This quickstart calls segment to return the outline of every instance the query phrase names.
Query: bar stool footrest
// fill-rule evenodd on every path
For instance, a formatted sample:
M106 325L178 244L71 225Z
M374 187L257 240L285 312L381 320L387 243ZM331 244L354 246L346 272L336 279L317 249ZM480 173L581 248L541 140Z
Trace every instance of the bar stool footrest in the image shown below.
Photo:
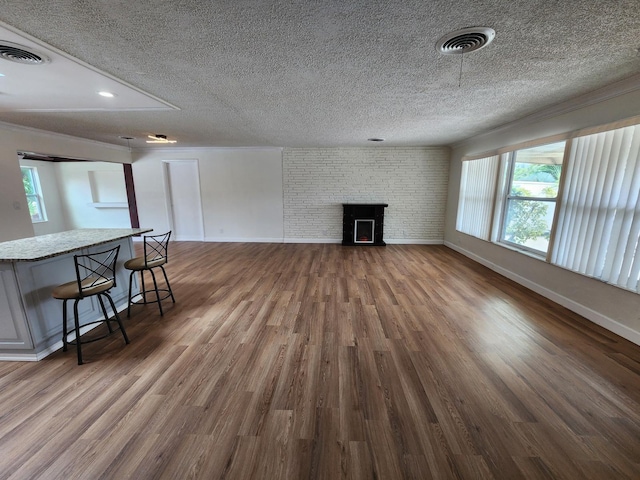
M91 343L95 341L101 340L110 336L120 330L121 330L118 324L118 321L114 318L110 318L108 321L113 322L117 325L112 331L109 331L102 335L95 337L91 337L87 339L81 339L80 343L81 345ZM108 322L103 319L92 322L87 323L80 326L81 329L88 326ZM67 340L66 343L68 345L77 345L78 342L77 338L73 340ZM72 331L67 334L70 335L75 332Z
M157 303L166 299L172 297L172 292L167 289L158 289L158 295L156 295L155 289L150 290L142 291L132 296L131 301L131 305L143 305ZM159 297L152 300L144 300L145 296ZM159 296L160 292L164 293L164 296ZM138 297L141 298L138 300L134 300Z

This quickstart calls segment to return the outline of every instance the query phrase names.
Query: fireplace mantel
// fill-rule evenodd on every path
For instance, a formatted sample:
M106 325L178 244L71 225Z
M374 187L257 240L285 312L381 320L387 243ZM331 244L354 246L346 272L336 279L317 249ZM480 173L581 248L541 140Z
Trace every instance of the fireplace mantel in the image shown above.
M386 245L383 239L384 215L384 209L389 204L375 203L343 203L343 236L342 245L348 246L361 245L382 246ZM356 236L356 221L367 229L367 234L358 238ZM368 237L369 233L368 228L371 228L371 238Z

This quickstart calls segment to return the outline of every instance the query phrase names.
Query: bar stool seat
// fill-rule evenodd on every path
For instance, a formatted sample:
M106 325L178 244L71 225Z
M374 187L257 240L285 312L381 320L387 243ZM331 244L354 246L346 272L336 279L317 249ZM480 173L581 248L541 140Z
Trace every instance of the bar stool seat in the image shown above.
M144 305L152 303L157 303L160 311L160 315L163 316L162 301L170 297L175 304L175 300L164 266L168 261L168 246L171 234L171 231L164 234L143 236L144 246L143 256L133 258L125 262L124 267L131 271L129 281L129 299L128 303L127 316L130 316L131 304ZM140 272L141 286L141 292L132 295L132 286L133 276L136 272ZM153 269L161 268L166 284L166 288L159 288ZM151 275L155 288L147 290L145 286L144 273L148 271Z
M63 351L67 351L68 344L76 345L77 351L78 364L83 365L82 349L81 345L103 339L110 335L114 332L110 322L115 321L122 333L126 344L130 343L114 303L109 293L110 289L116 286L115 267L120 247L120 245L112 249L92 254L73 256L77 279L55 287L51 293L53 298L63 300ZM78 302L82 299L96 295L105 318L79 325ZM91 325L105 323L108 330L107 334L82 340L80 328ZM74 300L74 326L75 340L68 340L69 334L67 324L67 300ZM106 309L103 297L107 299L115 317L110 319Z

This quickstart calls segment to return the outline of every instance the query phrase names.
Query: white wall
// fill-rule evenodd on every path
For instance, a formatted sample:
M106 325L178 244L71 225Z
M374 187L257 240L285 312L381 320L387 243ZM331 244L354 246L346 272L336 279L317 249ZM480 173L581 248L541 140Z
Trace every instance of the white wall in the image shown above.
M34 230L27 206L22 180L17 152L22 151L42 153L58 156L63 156L125 163L130 162L130 152L124 148L47 132L4 124L0 124L0 241L5 241L34 236Z
M338 242L342 239L343 208L341 203L387 203L384 222L384 240L390 243L443 243L444 225L449 163L449 149L444 147L421 148L370 147L363 148L286 148L283 153L285 232L285 241Z
M63 205L70 229L89 228L131 228L128 206L123 167L121 163L99 162L58 162L56 166Z
M461 167L461 159L466 155L473 155L504 146L589 127L605 124L637 115L640 111L640 90L636 89L628 93L606 98L581 108L574 108L550 117L541 117L537 120L524 120L485 135L463 142L452 151L445 232L445 243L453 248L565 306L640 345L640 296L546 263L528 256L455 231Z
M161 232L169 230L169 214L166 203L167 195L164 174L163 161L198 159L205 241L281 242L283 238L282 155L281 149L267 148L209 148L211 149L167 150L156 150L138 153L132 166L133 170L140 225Z
M47 221L33 224L34 235L42 235L64 231L70 229L59 186L56 164L53 162L28 160L23 159L19 162L21 166L28 166L37 168L42 194L44 201Z

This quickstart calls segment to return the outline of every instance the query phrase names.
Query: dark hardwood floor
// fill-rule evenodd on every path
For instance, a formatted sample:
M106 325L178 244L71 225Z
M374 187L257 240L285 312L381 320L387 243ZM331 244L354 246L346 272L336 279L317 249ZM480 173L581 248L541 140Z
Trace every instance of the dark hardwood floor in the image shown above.
M164 318L154 305L136 308L125 324L132 344L125 346L120 335L83 347L86 364L78 367L74 350L57 352L38 363L0 362L0 479L188 479L352 479L640 479L640 348L442 246L344 247L337 245L175 243L171 244L168 272L178 303L165 302Z

